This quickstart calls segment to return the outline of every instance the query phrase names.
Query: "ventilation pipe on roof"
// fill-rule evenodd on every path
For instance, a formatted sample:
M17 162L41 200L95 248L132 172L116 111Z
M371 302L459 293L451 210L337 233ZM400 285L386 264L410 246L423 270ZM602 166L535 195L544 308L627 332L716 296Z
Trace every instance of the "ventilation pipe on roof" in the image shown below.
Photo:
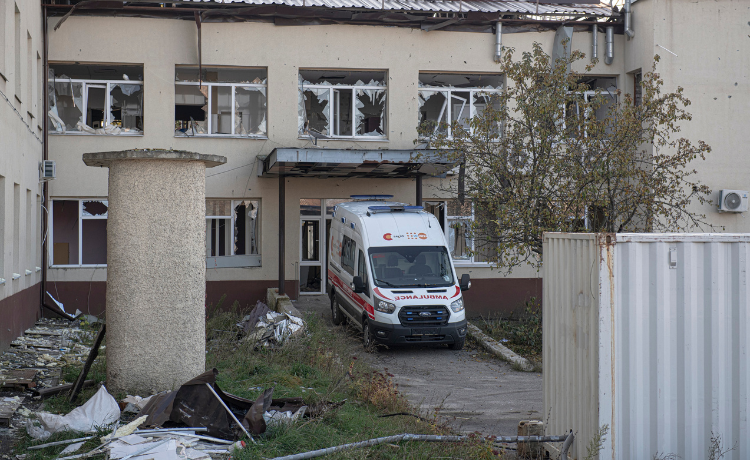
M494 60L497 64L502 60L502 22L497 21L496 24L495 50Z
M595 61L598 57L598 27L595 23L593 26L592 24L592 45L591 62Z
M614 57L614 27L609 25L606 29L606 41L605 64L610 65L612 64Z
M631 0L625 0L623 11L624 11L624 32L628 38L628 41L634 37L634 30L632 29L632 25Z

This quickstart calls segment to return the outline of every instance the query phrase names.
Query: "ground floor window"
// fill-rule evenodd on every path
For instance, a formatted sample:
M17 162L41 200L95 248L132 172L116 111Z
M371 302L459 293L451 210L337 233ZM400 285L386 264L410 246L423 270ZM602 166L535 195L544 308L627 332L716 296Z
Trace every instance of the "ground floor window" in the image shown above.
M54 199L52 203L51 216L51 230L52 266L88 266L107 265L107 227L108 201L104 199Z
M426 211L435 215L444 230L452 258L457 263L487 263L491 260L496 242L489 229L491 225L476 228L473 224L477 218L477 212L475 204L466 199L462 205L457 199L442 201L424 201L423 205Z
M206 204L206 255L208 268L251 266L260 266L260 235L259 214L260 204L259 200L207 199ZM256 256L254 257L234 257L232 256Z

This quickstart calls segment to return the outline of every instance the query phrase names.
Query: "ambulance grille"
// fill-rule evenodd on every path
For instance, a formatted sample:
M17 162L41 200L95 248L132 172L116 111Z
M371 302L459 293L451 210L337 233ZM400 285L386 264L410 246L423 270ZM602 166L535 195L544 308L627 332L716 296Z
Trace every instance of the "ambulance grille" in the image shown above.
M443 326L447 324L450 316L448 307L441 305L429 305L425 306L405 306L401 308L398 315L401 325L413 327L432 326Z

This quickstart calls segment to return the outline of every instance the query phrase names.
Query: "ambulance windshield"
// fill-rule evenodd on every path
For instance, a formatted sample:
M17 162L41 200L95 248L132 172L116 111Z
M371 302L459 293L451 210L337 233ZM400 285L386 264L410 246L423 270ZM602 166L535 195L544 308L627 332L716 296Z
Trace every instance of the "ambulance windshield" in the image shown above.
M453 271L448 253L445 247L439 246L418 246L414 247L369 248L369 254L375 285L388 288L399 287L442 287L454 285Z

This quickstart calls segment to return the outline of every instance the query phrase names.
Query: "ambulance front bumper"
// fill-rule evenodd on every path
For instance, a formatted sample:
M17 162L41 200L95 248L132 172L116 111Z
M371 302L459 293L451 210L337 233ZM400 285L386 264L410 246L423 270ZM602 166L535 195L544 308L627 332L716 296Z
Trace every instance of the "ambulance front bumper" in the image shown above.
M381 323L370 320L370 328L372 332L372 336L376 343L387 345L410 344L440 343L451 344L464 337L467 331L467 321L465 320L440 326L429 326L413 328L397 324Z

